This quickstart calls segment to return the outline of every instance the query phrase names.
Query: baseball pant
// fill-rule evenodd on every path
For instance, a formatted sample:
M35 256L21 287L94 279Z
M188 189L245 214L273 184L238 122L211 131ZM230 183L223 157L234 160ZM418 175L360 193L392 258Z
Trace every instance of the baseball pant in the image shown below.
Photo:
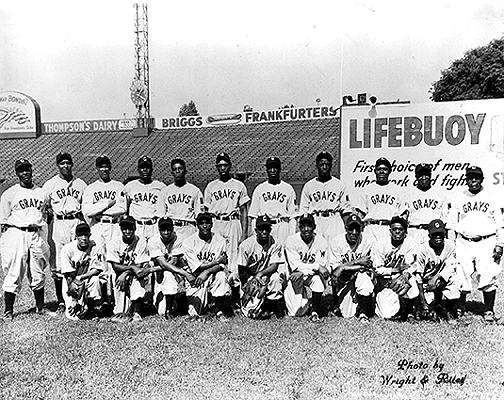
M0 239L0 247L2 255L2 265L4 272L4 276L3 291L18 294L21 288L24 275L26 274L31 290L43 289L45 282L45 274L44 270L49 262L49 246L39 231L31 232L26 231L10 226Z
M316 228L317 233L322 236L327 240L329 240L345 232L344 224L340 215L336 214L327 217L319 216L315 216Z
M448 280L447 279L447 284L445 288L444 288L442 292L443 296L443 299L450 300L454 300L460 297L461 290L461 286L460 282L456 276L454 276ZM427 304L432 304L434 300L434 292L426 290L424 284L424 294Z
M63 279L62 285L63 295L65 300L66 310L65 312L67 317L70 317L70 310L78 304L84 305L85 299L93 299L98 301L101 297L101 293L99 280L98 276L94 276L84 281L85 289L84 294L82 299L76 299L68 295L68 285L66 279Z
M253 313L259 311L262 306L264 302L265 298L271 300L280 300L284 294L282 293L283 287L283 278L277 271L270 276L265 296L261 299L256 296L250 299L248 303L242 306L242 311L245 316L249 317Z
M226 241L227 246L226 248L228 259L228 264L231 275L237 279L238 277L238 265L237 261L238 257L238 250L239 242L241 238L242 234L242 229L240 220L232 220L228 221L220 220L214 220L213 225L213 231L223 237Z
M154 295L154 299L155 306L159 315L164 315L166 309L166 305L164 300L164 296L170 295L174 295L186 292L186 285L185 278L177 274L175 274L169 271L161 271L155 273Z
M374 290L374 285L371 278L368 274L359 271L338 293L338 298L339 304L336 304L341 312L342 316L346 318L355 316L358 304L357 295L364 296L370 296Z
M316 292L323 293L325 289L326 285L325 283L319 275L312 275L309 279L309 284L303 284L301 288L295 287L294 286L291 280L288 281L287 286L284 292L284 296L288 314L290 316L303 316L308 313L311 305L312 292ZM305 279L309 277L306 275Z
M230 287L228 281L227 275L224 271L220 271L215 274L211 275L205 282L202 287L197 288L195 287L190 287L187 289L188 311L190 316L197 316L203 314L208 304L208 296L209 292L213 297L222 297L230 293Z
M79 219L63 220L55 219L53 223L52 234L52 239L54 243L55 247L55 266L51 265L51 271L56 273L61 277L61 262L60 258L61 250L63 246L71 242L75 237L75 228L77 224L81 222Z
M141 299L145 296L145 279L140 280L135 276L131 276L129 286L126 291L119 290L115 284L115 280L116 276L113 272L113 277L114 287L113 285L115 302L114 309L114 314L126 313L129 311L132 300L133 301Z
M384 237L389 237L390 235L390 227L387 225L375 225L371 224L365 226L365 233L372 239L370 240L378 241Z
M289 222L283 221L279 221L272 225L271 235L277 240L279 244L284 245L287 238L292 235L296 232L296 223L295 219L291 219Z
M408 237L412 238L417 244L421 244L426 242L429 241L428 231L426 229L422 229L411 227L409 227L407 233Z
M142 238L148 243L151 238L155 236L159 233L158 226L157 224L149 225L142 225L139 223L136 224L136 229L135 234L141 238Z
M399 296L396 292L386 286L378 292L376 296L376 315L382 318L386 319L391 318L399 312L400 308L400 300ZM404 297L404 298L409 299L413 299L419 296L419 291L418 286L416 279L413 274L408 281L412 285ZM390 281L390 278L381 278L385 284Z
M184 226L174 226L174 231L177 235L177 238L182 241L191 235L197 232L197 229L195 225L188 225Z

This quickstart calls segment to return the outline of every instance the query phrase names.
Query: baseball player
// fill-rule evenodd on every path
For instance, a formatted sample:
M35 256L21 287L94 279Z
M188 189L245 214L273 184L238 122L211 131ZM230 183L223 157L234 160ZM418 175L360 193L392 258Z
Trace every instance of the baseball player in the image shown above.
M374 313L372 305L372 296L374 289L373 279L374 271L372 267L371 255L372 243L367 235L362 235L363 223L358 215L352 214L346 219L346 233L332 238L329 242L329 259L335 308L344 318L355 316L357 311L360 322L368 322Z
M63 282L63 291L67 293L68 299L65 314L67 318L72 320L85 319L93 319L97 318L95 307L96 302L101 299L101 293L98 275L103 271L105 259L102 249L97 246L94 242L90 240L91 232L90 228L87 223L81 222L75 227L75 235L76 239L63 246L60 257L61 272L65 278Z
M457 317L456 308L458 300L460 296L460 282L457 277L456 270L458 265L455 256L455 244L450 240L445 240L447 231L444 222L438 219L434 219L429 223L427 228L429 240L423 243L418 247L415 265L417 272L417 278L419 289L419 297L421 310L421 317L429 319L446 319L449 323L453 323Z
M407 221L399 216L394 216L390 221L390 232L388 237L383 238L375 244L372 250L372 261L376 271L377 278L376 313L379 317L387 319L395 318L412 321L415 316L415 300L419 294L415 274L416 270L414 265L416 250L416 244L407 235Z
M286 239L295 232L296 226L295 215L296 217L296 195L292 186L280 179L281 167L281 160L277 157L269 157L266 161L266 168L268 180L258 185L253 192L249 215L252 224L254 219L261 215L267 215L272 221L272 235L282 246Z
M316 165L318 172L318 176L307 182L302 189L300 204L300 212L305 213L310 213L314 215L318 233L323 236L328 240L344 233L343 218L351 212L350 199L345 185L338 179L331 175L333 159L332 155L325 151L318 154L316 158Z
M231 177L230 173L231 165L231 160L228 154L224 153L220 153L216 159L216 166L219 174L219 178L209 183L206 188L204 194L204 205L208 212L214 216L213 231L225 239L227 244L228 265L231 272L230 281L234 299L233 303L239 303L239 289L238 266L237 262L238 254L238 246L247 236L248 229L247 210L247 206L250 201L245 185L241 182Z
M186 176L187 170L185 161L179 158L176 158L171 161L171 169L174 182L161 191L160 199L157 204L156 216L159 218L164 217L168 217L172 219L177 236L181 241L197 232L195 218L203 209L203 196L200 189L186 180Z
M155 215L157 209L157 205L161 192L167 185L157 180L152 180L153 165L152 161L148 156L144 156L139 159L137 164L138 168L139 179L131 181L125 185L124 191L126 196L128 210L128 214L134 218L137 224L136 234L146 240L147 242L158 233L156 224L157 218Z
M429 240L427 228L430 222L435 219L440 219L446 221L449 204L445 199L444 192L435 192L432 189L432 168L430 164L420 163L415 166L415 180L414 187L409 190L405 198L409 213L408 222L408 235L419 244Z
M83 221L83 216L81 210L82 196L87 186L85 182L79 178L74 177L72 172L73 162L70 153L59 153L56 157L56 164L60 173L47 181L43 186L43 188L48 198L48 212L52 217L53 221L52 232L52 237L55 247L55 255L54 266L51 262L51 270L54 281L57 300L58 302L58 311L64 312L65 308L66 300L70 300L62 289L63 278L60 264L62 247L74 240L75 228L79 222Z
M283 297L283 280L286 278L278 273L278 265L284 263L283 250L271 235L272 224L270 218L266 216L259 216L256 220L255 236L250 237L240 244L239 248L238 267L243 290L242 303L242 310L244 315L251 318L260 318L269 316L266 311L266 308L270 308L279 319L285 316L281 306L281 301Z
M121 236L111 241L107 246L106 261L111 263L113 271L114 293L115 302L114 313L116 317L114 320L123 321L122 316L126 315L129 321L130 308L132 315L132 321L142 321L142 307L145 290L146 279L152 271L149 265L150 258L148 254L147 245L146 241L135 234L136 226L135 220L131 216L127 216L122 218L119 224L121 232Z
M34 185L32 178L32 165L27 159L20 159L15 162L15 170L19 183L7 189L0 198L0 224L3 233L0 240L1 257L4 274L4 281L3 286L5 305L4 321L9 321L13 319L13 307L16 296L20 291L23 278L26 274L30 286L34 294L36 306L36 313L43 315L48 313L44 308L44 292L45 274L44 270L49 261L49 247L41 230L45 225L44 214L47 202L47 198L43 189Z
M166 319L172 319L175 315L176 308L182 313L187 310L187 299L185 291L185 281L191 283L196 279L192 274L179 266L174 264L172 254L174 248L180 248L182 244L174 231L173 221L168 217L162 217L158 222L159 234L153 238L148 244L149 255L155 263L156 283L154 287L155 300L155 305L160 315L164 315ZM177 300L179 307L176 307L176 301Z
M212 231L212 216L208 213L199 213L196 219L198 232L188 237L182 242L182 246L172 250L175 265L180 265L181 257L186 262L191 273L195 278L190 288L187 289L188 309L189 315L194 318L201 316L206 310L208 303L208 296L210 292L215 301L216 317L223 321L227 320L225 300L230 291L228 280L229 272L227 268L226 241L220 236Z
M299 232L292 235L285 242L284 250L289 272L289 277L287 286L284 292L284 296L289 316L302 316L308 314L311 306L310 320L316 323L320 322L321 309L321 299L326 286L326 282L329 277L328 264L328 245L326 240L321 236L315 233L316 224L313 215L309 214L303 214L299 219Z
M472 282L471 277L475 273L478 284L478 289L483 292L484 308L484 322L493 323L497 321L494 311L494 306L498 281L498 276L501 271L501 263L504 241L503 231L502 198L481 185L484 179L483 170L477 166L469 166L466 171L466 181L467 187L452 203L448 218L448 228L453 230L457 236L455 240L457 259L461 266L458 270L461 286L461 291L459 309L459 316L463 316L466 310L466 296L472 289Z
M377 241L384 237L388 237L388 230L391 218L397 215L407 218L407 208L402 195L398 187L388 179L392 169L391 163L387 159L382 157L376 161L374 171L376 179L367 186L361 190L360 194L356 196L356 209L360 211L365 225L366 234L370 235Z

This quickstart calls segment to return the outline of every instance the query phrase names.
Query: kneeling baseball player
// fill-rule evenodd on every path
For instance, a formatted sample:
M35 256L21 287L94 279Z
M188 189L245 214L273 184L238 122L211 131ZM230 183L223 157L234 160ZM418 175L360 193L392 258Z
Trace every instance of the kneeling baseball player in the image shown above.
M245 316L256 319L264 319L270 317L272 311L279 319L284 316L281 303L283 296L283 278L279 272L279 265L284 263L282 255L282 248L271 235L271 219L267 216L259 216L256 220L255 236L250 237L239 245L238 268L243 293L241 301L242 311Z
M346 233L337 236L329 241L329 257L335 310L335 314L341 314L344 318L355 316L357 312L360 321L367 322L373 315L372 296L374 289L373 277L374 273L371 258L372 243L368 235L363 235L363 223L358 215L352 214L347 218L345 226Z
M98 275L104 270L104 256L101 250L94 241L90 240L91 231L89 226L85 223L79 223L75 229L75 233L76 239L62 247L60 259L61 272L65 278L62 283L64 292L69 296L65 303L66 307L65 314L67 318L72 320L85 319L95 319L97 316L95 308L96 301L100 300L101 293Z
M461 283L457 277L456 271L457 265L455 257L455 244L450 240L445 240L446 234L445 224L440 219L435 219L430 222L428 226L428 231L429 241L420 245L417 252L416 268L418 273L417 278L419 286L420 315L423 319L432 320L437 320L441 319L446 320L450 323L454 323L456 318L456 308L460 294Z

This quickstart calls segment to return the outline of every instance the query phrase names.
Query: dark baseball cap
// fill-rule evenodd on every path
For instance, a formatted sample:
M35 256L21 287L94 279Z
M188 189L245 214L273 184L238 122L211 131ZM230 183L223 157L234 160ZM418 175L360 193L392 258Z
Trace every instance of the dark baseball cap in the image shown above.
M165 228L172 230L174 225L172 219L168 217L161 217L158 222L158 226L160 229Z
M267 226L271 227L272 223L271 219L266 215L262 215L258 217L256 221L256 228L262 227L263 226Z
M210 222L211 224L212 220L212 216L211 214L207 212L202 212L204 213L199 213L196 218L196 221L198 224L204 221Z
M349 216L348 217L346 220L345 227L348 228L352 225L358 225L362 229L363 223L361 219L358 215L354 214L353 214Z
M61 153L61 151L56 157L56 163L58 164L63 161L66 160L73 164L73 161L71 156L69 153L65 152Z
M230 157L227 153L223 152L219 154L218 154L216 158L216 163L217 165L220 161L224 161L230 164L231 166L231 161Z
M438 233L446 233L446 228L444 222L438 219L435 219L430 222L428 226L428 230L429 234Z
M417 164L415 168L415 177L417 177L417 178L424 175L429 175L430 177L432 173L432 169L430 165L431 164L421 163L419 164Z
M308 223L315 224L315 220L312 214L305 213L299 217L299 223Z
M375 163L375 168L377 168L381 165L385 165L386 166L390 169L392 169L392 166L390 162L387 158L383 157L381 157L377 159Z
M483 172L481 168L477 166L469 166L466 170L466 176L470 175L474 175L478 176L483 177Z
M265 165L267 168L277 166L275 167L281 168L281 162L279 158L275 156L274 156L267 158Z
M89 235L87 236L91 235L91 231L89 225L83 221L76 226L75 231L76 236Z
M390 225L396 224L397 223L401 224L404 228L407 228L408 227L408 223L407 220L402 217L398 216L393 216L390 221Z
M132 227L134 230L136 227L136 223L135 219L131 216L126 216L120 219L119 226L122 227Z
M186 164L184 160L180 158L174 158L171 162L171 167L172 169L175 164L181 164L185 170L186 168Z
M148 156L143 156L138 160L138 164L137 162L138 167L144 166L144 165L152 168L153 164L151 158L147 157Z
M326 159L331 163L333 162L333 158L331 154L325 151L323 151L319 153L316 158L316 163L318 164L320 160L325 159Z
M20 159L15 162L15 171L16 171L23 166L29 166L31 169L32 165L27 159Z
M95 163L97 167L102 164L106 164L110 166L111 166L111 162L108 156L104 155L101 155L96 158L96 162Z

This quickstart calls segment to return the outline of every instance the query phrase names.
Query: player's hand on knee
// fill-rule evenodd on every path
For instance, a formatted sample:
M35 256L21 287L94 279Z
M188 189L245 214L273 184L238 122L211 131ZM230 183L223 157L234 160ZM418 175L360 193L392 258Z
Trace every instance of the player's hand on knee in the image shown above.
M203 271L197 276L194 282L194 285L198 287L199 287L203 286L205 282L208 278L209 277L209 273L207 271Z
M493 256L494 262L499 263L500 263L503 254L503 250L502 246L495 246L494 250L493 251Z
M117 289L121 291L125 291L127 284L128 273L126 272L124 272L117 276L115 283Z

